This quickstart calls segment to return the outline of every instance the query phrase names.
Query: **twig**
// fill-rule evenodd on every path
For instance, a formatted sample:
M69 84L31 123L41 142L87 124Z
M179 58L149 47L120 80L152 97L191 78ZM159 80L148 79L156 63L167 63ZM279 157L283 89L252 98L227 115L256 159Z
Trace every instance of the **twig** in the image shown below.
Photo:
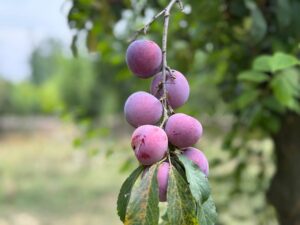
M170 151L168 151L167 154L167 158L170 166L172 166L171 158Z
M161 126L163 127L169 116L169 114L168 114L170 106L168 105L167 96L166 81L167 77L167 73L166 73L169 68L167 65L167 47L168 29L169 25L170 11L174 5L174 4L180 2L177 0L171 0L167 7L165 8L164 13L164 24L162 42L162 52L163 56L162 67L162 82L163 94L162 98L163 100L162 102L164 110L163 120Z
M157 19L163 15L166 15L166 11L170 11L174 4L177 3L181 11L182 10L183 12L183 5L182 0L172 0L167 7L154 16L145 26L140 29L136 31L132 38L130 39L130 43L131 42L137 39L138 36L143 33L143 34L147 34L148 31L150 27Z
M153 22L154 22L165 13L165 9L161 11L152 18L150 22L148 22L145 26L140 29L136 31L135 35L130 39L130 43L131 42L137 39L137 38L141 33L146 34L149 29L149 28Z
M184 9L183 2L180 0L178 0L177 3L181 11L185 10Z

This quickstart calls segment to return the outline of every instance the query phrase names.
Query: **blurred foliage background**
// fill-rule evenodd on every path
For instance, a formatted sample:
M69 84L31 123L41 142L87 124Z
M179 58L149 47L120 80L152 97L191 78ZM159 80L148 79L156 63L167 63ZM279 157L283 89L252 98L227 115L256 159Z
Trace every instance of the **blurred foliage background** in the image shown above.
M140 80L131 75L127 68L124 57L129 38L167 4L168 0L73 0L67 19L74 36L71 48L76 58L66 54L58 41L50 39L33 49L30 60L31 77L17 84L0 78L0 114L2 119L0 125L0 180L5 188L0 193L0 224L15 224L14 213L26 210L38 218L36 224L107 224L119 224L115 210L115 202L121 182L137 164L130 150L129 140L132 130L124 121L122 113L124 103L129 94L138 90L149 90L150 80ZM295 225L299 223L300 179L300 141L298 137L300 132L300 73L299 68L300 46L300 2L296 0L248 0L242 1L220 0L190 0L184 1L184 13L177 9L172 10L168 47L168 65L186 74L191 86L191 95L187 104L179 110L197 117L204 124L204 136L197 146L208 155L211 168L210 180L219 215L219 224ZM7 138L7 127L16 126L9 123L12 114L17 125L20 117L36 129L26 143ZM151 26L146 37L161 44L162 18ZM60 122L49 122L51 129L43 133L33 125L40 117L45 118L60 118ZM86 55L85 47L90 53ZM104 203L109 202L108 209ZM276 209L279 221L276 219ZM71 141L75 150L70 146Z

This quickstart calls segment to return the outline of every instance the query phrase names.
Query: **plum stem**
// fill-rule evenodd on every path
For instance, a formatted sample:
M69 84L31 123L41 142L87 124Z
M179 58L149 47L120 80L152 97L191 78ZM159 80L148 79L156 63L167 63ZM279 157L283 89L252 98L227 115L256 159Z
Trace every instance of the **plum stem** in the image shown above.
M161 127L164 127L169 117L169 113L171 114L173 111L172 107L168 104L167 95L166 81L167 79L167 70L172 76L172 73L170 67L168 67L167 62L167 46L168 32L170 16L170 12L173 6L177 3L182 11L183 9L183 5L181 0L171 0L170 2L164 10L164 23L162 41L162 87L163 91L162 102L164 110L164 112L163 119L161 123ZM170 154L170 150L167 151L167 156L170 166L172 166L171 158Z
M170 16L170 12L175 3L179 4L181 10L182 8L183 10L183 5L181 0L171 0L170 2L164 10L164 23L162 41L162 87L163 91L162 102L164 110L163 121L162 119L161 127L163 127L169 117L169 113L171 114L172 110L173 111L167 100L167 90L166 86L167 74L167 70L171 71L167 64L167 46L168 32Z

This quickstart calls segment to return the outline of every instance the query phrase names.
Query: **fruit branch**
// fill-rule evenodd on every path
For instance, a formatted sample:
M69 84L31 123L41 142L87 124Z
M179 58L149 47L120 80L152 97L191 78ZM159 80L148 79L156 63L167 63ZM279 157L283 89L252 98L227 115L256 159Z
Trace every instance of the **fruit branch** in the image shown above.
M170 106L168 105L167 98L166 80L167 78L167 70L170 70L167 64L167 45L168 31L170 15L170 11L174 5L174 4L178 3L181 9L183 8L182 6L182 2L179 0L171 0L167 7L163 10L164 14L164 24L162 42L162 87L163 91L162 102L164 110L163 120L161 126L165 126L164 125L167 120L169 116L168 113L170 110ZM168 72L171 73L171 71Z
M143 33L143 34L147 34L148 30L152 23L154 23L157 19L163 15L166 16L166 13L170 14L170 10L175 3L177 3L178 4L180 9L183 10L183 5L181 0L172 0L168 5L168 6L153 17L145 26L138 30L137 30L135 34L131 40L132 41L136 39L139 35Z
M164 14L165 10L163 10L157 14L152 18L150 22L145 25L145 26L138 30L137 30L135 34L131 40L132 41L136 39L137 39L138 36L143 33L143 34L147 34L147 33L149 29L149 28L153 22L154 22L160 17Z
M174 5L178 4L179 8L183 11L183 5L182 0L170 0L169 4L161 11L157 14L145 25L141 29L137 30L135 34L132 39L133 42L140 34L145 34L148 32L150 25L156 21L156 20L162 16L164 16L163 34L162 37L162 51L161 49L162 57L162 66L161 70L162 74L162 79L159 86L162 91L162 95L160 99L161 102L163 106L163 118L160 127L163 128L170 115L173 113L173 109L168 102L167 97L167 89L166 85L167 75L167 70L171 77L172 75L172 71L169 66L168 68L167 61L167 44L168 32L170 16L170 12Z

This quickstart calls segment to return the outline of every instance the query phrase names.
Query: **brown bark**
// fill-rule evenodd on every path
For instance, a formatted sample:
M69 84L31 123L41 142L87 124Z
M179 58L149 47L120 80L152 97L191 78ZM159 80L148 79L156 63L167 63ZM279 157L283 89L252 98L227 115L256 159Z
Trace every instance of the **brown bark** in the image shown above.
M283 120L281 129L273 138L275 145L275 150L277 166L277 170L274 176L267 194L268 201L275 207L281 225L300 225L300 116L295 114L288 114Z

